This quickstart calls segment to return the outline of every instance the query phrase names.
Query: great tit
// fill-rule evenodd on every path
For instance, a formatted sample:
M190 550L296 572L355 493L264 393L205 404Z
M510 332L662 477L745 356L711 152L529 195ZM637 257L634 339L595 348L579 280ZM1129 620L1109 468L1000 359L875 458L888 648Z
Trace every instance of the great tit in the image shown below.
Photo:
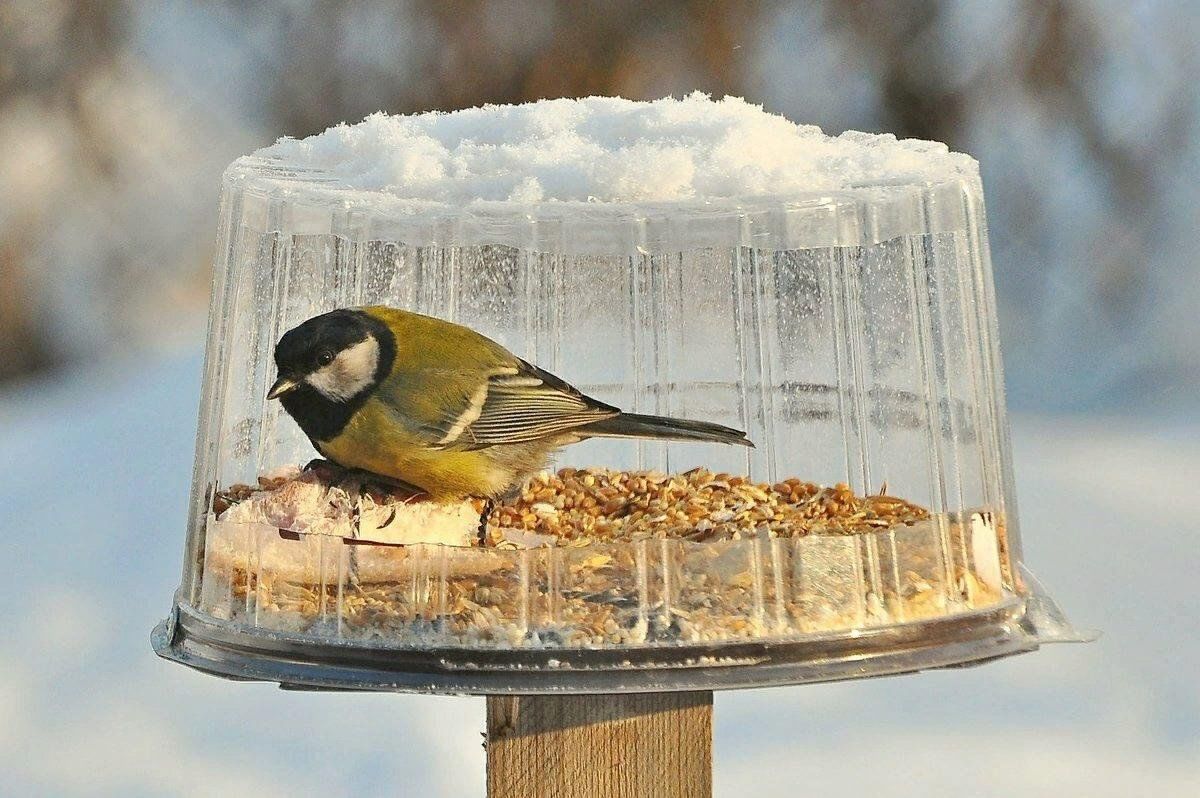
M437 501L479 497L490 503L518 491L527 477L543 468L557 448L592 437L637 438L713 442L753 446L743 432L713 423L629 413L586 395L559 378L519 358L494 341L466 327L429 316L383 306L334 310L307 320L282 336L273 352L279 375L266 397L279 400L323 457L344 468L356 469L415 486Z

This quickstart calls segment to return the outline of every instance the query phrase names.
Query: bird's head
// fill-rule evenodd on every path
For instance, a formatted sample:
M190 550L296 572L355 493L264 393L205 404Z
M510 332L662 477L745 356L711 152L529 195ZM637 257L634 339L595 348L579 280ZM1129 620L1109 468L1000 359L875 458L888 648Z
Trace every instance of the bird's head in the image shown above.
M275 347L274 357L277 368L277 378L267 395L268 399L280 398L296 390L311 389L332 402L343 403L350 401L378 383L390 368L391 334L382 323L360 310L340 309L314 317L285 333Z

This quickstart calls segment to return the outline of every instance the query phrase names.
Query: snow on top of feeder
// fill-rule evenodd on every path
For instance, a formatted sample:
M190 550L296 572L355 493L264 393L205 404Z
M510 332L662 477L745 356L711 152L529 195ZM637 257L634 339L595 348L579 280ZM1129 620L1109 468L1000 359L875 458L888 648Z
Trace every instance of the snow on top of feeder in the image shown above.
M546 100L518 105L492 105L447 113L433 112L405 116L376 113L353 125L341 124L306 139L283 138L255 155L277 158L292 166L323 169L349 188L385 193L401 199L464 206L484 200L528 204L555 202L603 202L618 203L726 200L762 196L782 197L853 189L861 186L930 184L978 175L975 160L938 143L850 131L834 137L811 125L800 125L737 97L714 100L699 91L683 98L642 102L603 97Z

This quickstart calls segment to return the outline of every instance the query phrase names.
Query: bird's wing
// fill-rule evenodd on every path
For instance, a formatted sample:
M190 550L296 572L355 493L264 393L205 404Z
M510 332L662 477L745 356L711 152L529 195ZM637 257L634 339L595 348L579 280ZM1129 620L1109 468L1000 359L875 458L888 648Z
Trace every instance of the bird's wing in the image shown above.
M434 448L457 449L477 449L502 444L513 444L555 437L575 429L620 414L618 409L587 396L559 378L524 361L518 360L515 366L497 369L469 395L466 406L451 411L434 430L438 435Z

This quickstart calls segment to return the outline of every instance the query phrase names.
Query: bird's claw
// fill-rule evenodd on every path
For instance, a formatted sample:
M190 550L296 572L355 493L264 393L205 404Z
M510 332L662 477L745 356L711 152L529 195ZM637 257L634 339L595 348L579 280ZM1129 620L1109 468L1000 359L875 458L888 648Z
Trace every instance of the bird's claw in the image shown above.
M302 469L302 473L312 473L317 475L321 479L327 481L332 482L347 470L329 460L324 458L314 458L307 463Z

